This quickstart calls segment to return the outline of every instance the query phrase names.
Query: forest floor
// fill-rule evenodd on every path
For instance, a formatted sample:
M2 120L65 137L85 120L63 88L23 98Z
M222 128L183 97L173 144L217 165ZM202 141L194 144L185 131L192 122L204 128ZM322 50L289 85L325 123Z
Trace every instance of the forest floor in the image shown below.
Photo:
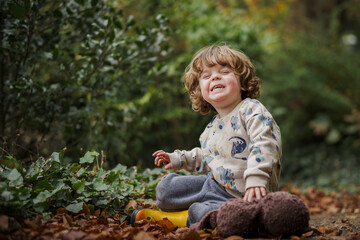
M223 239L218 235L217 230L208 230L194 231L187 228L175 228L170 221L164 220L156 223L138 222L134 228L128 222L129 218L121 220L119 213L111 215L105 212L96 211L93 216L86 208L78 214L72 214L64 209L58 209L55 215L49 220L45 222L40 216L33 219L13 218L0 214L0 239L41 239L45 240L56 239L72 240L119 239L149 240L162 239L167 239L176 240L180 239L193 240L200 240ZM302 198L309 209L311 215L310 224L312 230L300 236L292 236L291 239L347 239L351 240L360 239L360 190L358 186L356 193L350 193L347 191L325 193L315 188L308 188L304 193L298 188L291 185L287 185L281 190L290 192ZM127 207L135 208L144 206L137 205L137 201L131 201ZM238 240L243 238L236 236L231 236L226 240ZM260 239L267 239L272 238L271 236L262 235Z

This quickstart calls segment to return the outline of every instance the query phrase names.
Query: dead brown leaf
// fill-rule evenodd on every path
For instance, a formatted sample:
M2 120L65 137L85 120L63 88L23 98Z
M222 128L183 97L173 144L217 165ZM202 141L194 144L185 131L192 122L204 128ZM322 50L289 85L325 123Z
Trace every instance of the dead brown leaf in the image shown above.
M88 207L86 203L83 203L83 205L82 212L86 215L84 216L88 216L87 217L91 215L90 209Z
M181 239L188 240L201 240L201 238L198 232L194 230L189 230L188 232L181 237Z
M71 230L73 231L70 231L63 235L63 239L65 240L66 239L75 239L73 240L82 239L85 235L86 237L87 233L83 231L77 231Z
M146 232L142 231L141 231L135 235L133 239L134 240L156 240L156 238L155 238L150 234Z
M125 206L125 210L129 210L131 208L136 209L137 207L137 202L133 199L131 200L130 200L128 204Z
M56 214L62 214L67 213L67 212L66 208L59 208L56 210Z
M227 240L243 240L245 239L239 236L231 236L224 239Z
M9 226L9 220L8 216L4 215L0 215L0 230L4 231L7 230L8 230Z
M175 227L173 223L166 218L162 219L164 220L157 221L157 225L158 223L161 227L162 226L166 233L168 233L175 229Z

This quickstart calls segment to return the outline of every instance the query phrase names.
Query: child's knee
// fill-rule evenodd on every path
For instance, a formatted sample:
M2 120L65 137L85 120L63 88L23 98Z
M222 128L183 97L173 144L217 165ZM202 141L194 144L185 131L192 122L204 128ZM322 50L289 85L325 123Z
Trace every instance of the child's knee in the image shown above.
M172 174L165 175L158 184L156 188L156 204L159 208L164 209L166 209L168 206L167 200L168 200L173 197L171 195L172 190L171 183L173 178L177 176L177 174L171 173Z

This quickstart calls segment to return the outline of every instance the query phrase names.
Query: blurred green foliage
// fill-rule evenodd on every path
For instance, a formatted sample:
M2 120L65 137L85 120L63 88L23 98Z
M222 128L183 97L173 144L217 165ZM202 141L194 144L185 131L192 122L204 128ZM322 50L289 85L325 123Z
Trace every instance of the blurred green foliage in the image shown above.
M177 148L188 149L198 146L198 138L211 116L203 116L193 111L181 80L185 68L196 51L205 46L215 43L226 43L245 52L253 61L263 82L262 102L272 112L282 131L283 145L283 179L326 186L335 185L360 184L360 93L360 61L359 57L360 17L358 13L359 0L318 2L314 9L309 1L292 0L256 1L209 1L141 0L107 1L103 0L51 1L7 0L0 3L2 13L0 21L1 30L0 115L0 133L2 144L2 158L7 155L26 160L29 156L32 160L67 146L69 156L81 156L88 150L104 150L107 156L106 165L113 168L118 162L130 166L154 167L151 153L158 149L172 151Z

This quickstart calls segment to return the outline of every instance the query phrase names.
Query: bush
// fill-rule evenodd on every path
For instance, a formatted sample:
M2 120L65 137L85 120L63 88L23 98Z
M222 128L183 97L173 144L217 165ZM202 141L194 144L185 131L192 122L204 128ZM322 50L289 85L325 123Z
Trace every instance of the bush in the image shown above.
M59 208L66 208L69 212L78 213L84 208L93 213L97 209L101 209L111 214L115 213L119 213L126 217L127 213L124 208L131 199L144 200L148 201L154 194L155 187L159 180L160 175L163 174L162 169L147 170L139 172L136 167L128 168L119 163L114 169L108 170L102 169L103 161L103 156L96 152L88 152L78 160L68 163L63 160L65 149L59 152L54 152L49 159L40 158L29 166L24 168L19 165L16 160L10 157L0 162L0 212L12 216L16 215L20 216L40 214L47 218Z
M141 98L148 90L147 86L154 81L154 77L161 65L160 58L166 54L166 35L169 30L166 25L166 19L159 15L141 26L137 25L133 16L125 17L122 10L107 0L49 1L10 0L1 2L1 48L0 60L1 64L0 83L0 133L2 146L1 157L9 153L20 160L30 156L34 159L41 155L49 155L53 149L69 148L69 157L81 148L92 147L96 149L123 148L128 136L122 132L131 128L126 120L129 112L136 111L133 106L146 100ZM109 154L111 159L117 159L121 157L115 149L114 155Z

